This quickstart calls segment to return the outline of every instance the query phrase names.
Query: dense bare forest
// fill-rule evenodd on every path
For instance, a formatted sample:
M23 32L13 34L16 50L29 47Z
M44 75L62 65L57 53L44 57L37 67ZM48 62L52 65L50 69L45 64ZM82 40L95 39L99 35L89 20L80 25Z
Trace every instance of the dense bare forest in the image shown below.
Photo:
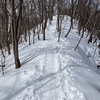
M63 15L67 15L71 17L71 22L70 27L68 31L65 36L67 38L68 35L73 27L73 25L78 25L78 34L82 36L81 37L75 49L76 50L81 40L84 35L84 32L87 31L89 36L88 43L91 42L96 43L98 38L100 41L100 4L99 0L94 0L96 1L90 0L0 0L0 49L3 56L5 59L5 52L8 52L9 56L11 52L11 48L13 48L14 57L15 61L16 69L21 67L18 50L18 44L23 42L23 40L29 42L29 45L31 45L30 39L30 35L32 35L33 37L33 43L35 43L34 39L34 35L35 36L37 36L38 40L40 39L39 35L42 34L43 34L43 40L47 39L46 38L45 34L45 30L47 26L47 21L49 21L49 24L52 24L53 16L56 15L57 15L57 31L59 32L58 39L58 43L60 40L61 31L62 21L65 16ZM30 34L30 30L33 29L33 34ZM100 44L98 46L100 49Z

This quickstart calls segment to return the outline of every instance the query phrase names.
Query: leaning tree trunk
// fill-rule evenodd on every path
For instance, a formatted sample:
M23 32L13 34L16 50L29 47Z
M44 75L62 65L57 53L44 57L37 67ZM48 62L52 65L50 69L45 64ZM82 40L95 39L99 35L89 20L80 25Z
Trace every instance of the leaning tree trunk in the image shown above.
M70 32L73 27L73 18L74 6L74 0L71 0L71 20L70 27L66 35L64 36L67 37L68 36Z

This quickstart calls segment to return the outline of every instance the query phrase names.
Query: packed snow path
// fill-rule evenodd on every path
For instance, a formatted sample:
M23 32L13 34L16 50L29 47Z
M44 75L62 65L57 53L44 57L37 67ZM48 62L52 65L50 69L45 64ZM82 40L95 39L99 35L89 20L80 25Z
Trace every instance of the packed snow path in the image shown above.
M64 37L67 31L70 24L70 21L63 21L62 28L62 32L60 42L57 42L58 33L56 31L56 15L53 20L52 25L49 25L49 26L46 31L46 39L45 41L39 40L40 41L34 40L37 42L36 43L29 46L26 42L25 45L20 44L19 47L19 53L21 62L21 66L22 65L20 69L14 70L14 62L12 59L13 55L8 56L6 59L6 72L5 77L1 77L0 80L0 100L99 100L100 98L100 94L99 90L100 84L100 75L95 63L91 57L91 53L89 48L91 48L91 45L87 44L86 40L84 37L80 45L76 51L74 51L74 49L80 37L81 36L77 36L76 29L76 28L71 31L70 35L66 38Z
M35 63L34 67L34 71L33 71L32 75L27 74L30 72L23 72L23 74L30 76L26 83L27 87L26 92L24 97L18 97L17 96L18 100L85 100L83 93L80 92L74 85L74 81L73 77L74 75L73 68L70 68L70 60L71 59L67 52L69 52L66 50L67 42L65 46L65 47L61 48L62 44L59 44L56 39L52 40L52 44L51 41L46 42L42 49L39 48L34 51L31 52L30 56L22 61L23 62L24 60L24 65L27 61L27 63L31 63L28 61L31 61L34 57L34 60L37 56L39 61ZM31 59L31 60L29 59L30 57ZM40 60L39 58L40 56Z

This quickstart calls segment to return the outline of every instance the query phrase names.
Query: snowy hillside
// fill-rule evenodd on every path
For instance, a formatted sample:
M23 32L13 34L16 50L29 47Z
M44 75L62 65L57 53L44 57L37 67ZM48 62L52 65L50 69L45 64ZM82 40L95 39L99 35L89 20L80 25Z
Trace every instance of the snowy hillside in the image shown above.
M77 35L77 26L74 27L71 31L67 38L64 37L68 30L70 25L70 21L63 21L62 30L62 32L60 42L57 42L58 33L56 31L56 16L54 16L53 20L52 25L48 25L46 32L46 40L42 42L42 38L38 42L36 38L35 40L35 44L28 45L28 43L24 43L19 45L19 53L22 67L21 68L16 70L14 64L13 58L13 54L10 54L12 55L6 57L6 62L5 75L2 77L0 77L0 100L100 100L100 71L97 67L95 63L95 60L97 64L99 59L100 62L100 57L97 53L98 53L98 48L94 58L94 60L92 57L94 53L94 48L95 50L96 46L92 44L87 44L87 39L84 37L76 51L73 50L76 46L80 37L80 36Z

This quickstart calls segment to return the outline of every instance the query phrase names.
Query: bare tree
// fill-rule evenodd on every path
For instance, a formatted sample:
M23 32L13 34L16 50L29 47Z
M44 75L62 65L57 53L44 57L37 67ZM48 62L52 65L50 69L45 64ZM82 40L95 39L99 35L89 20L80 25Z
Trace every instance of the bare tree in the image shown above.
M17 8L16 9L15 0L11 0L10 4L11 10L11 32L12 36L13 50L14 54L15 64L16 68L15 66L16 69L21 67L20 61L19 58L18 45L18 43L20 35L20 30L19 32L21 25L20 27L20 22L21 18L22 8L23 0L20 0L19 4L18 2L19 7Z

